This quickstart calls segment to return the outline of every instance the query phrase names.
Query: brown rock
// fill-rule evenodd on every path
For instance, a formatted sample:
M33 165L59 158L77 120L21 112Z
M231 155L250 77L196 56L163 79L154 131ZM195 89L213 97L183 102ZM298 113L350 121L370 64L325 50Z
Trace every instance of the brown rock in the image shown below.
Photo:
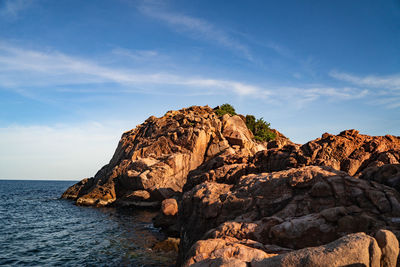
M219 258L215 259L208 259L198 262L195 263L189 266L193 267L247 267L247 265L244 261L236 259L230 259Z
M176 200L177 199L166 199L162 201L161 206L161 210L164 215L169 216L175 216L178 212L178 204Z
M174 238L168 237L168 238L155 244L152 249L156 251L164 251L168 252L171 251L178 252L179 246L179 238Z
M390 218L397 218L400 214L400 194L391 188L351 177L346 173L327 167L308 166L301 168L278 172L246 175L241 177L236 184L229 185L212 182L206 182L196 186L183 195L180 220L182 224L181 232L186 238L181 240L181 258L185 255L189 249L197 240L205 238L222 238L229 236L239 239L250 239L265 244L272 244L292 249L322 245L350 233L363 231L369 233L373 233L382 227L397 228L397 221Z
M232 239L214 239L200 240L194 244L188 254L189 255L187 260L183 266L193 266L192 264L197 263L199 264L194 266L221 266L219 265L206 265L212 263L207 259L221 259L232 263L231 260L235 260L234 263L239 264L238 260L245 262L248 262L256 260L261 260L266 258L275 256L277 254L268 254L263 251L262 250L250 247L249 245L255 246L255 242L250 240L242 244L237 240L230 238Z
M330 266L363 266L380 267L381 251L375 239L363 233L357 233L345 236L333 242L323 246L303 249L274 257L265 259L261 261L251 261L251 267L271 266L276 267L280 266L283 267Z
M245 148L250 151L255 150L255 145L253 141L253 134L248 129L244 121L237 115L233 116L227 114L222 117L223 126L222 134L226 139L231 146L236 145L241 148Z
M72 186L65 191L62 196L62 198L66 199L70 199L75 200L81 196L88 190L93 186L94 180L93 178L85 178L76 184Z
M274 148L270 145L268 151L261 151L255 157L253 162L258 168L257 172L270 171L277 171L311 165L316 165L329 166L335 169L345 171L352 175L358 174L363 170L369 167L381 166L384 164L399 164L400 156L400 137L374 136L361 135L355 130L348 130L342 132L338 135L323 134L322 138L318 138L303 145L288 144L284 146Z
M399 243L397 239L393 233L389 231L385 230L380 230L376 233L375 238L379 246L381 249L382 255L381 259L380 266L385 267L396 266L397 260L397 258L399 254Z
M307 248L295 251L290 251L279 255L266 253L262 251L263 246L256 242L249 240L238 240L233 238L200 240L193 246L189 252L189 257L183 266L229 266L228 263L234 266L250 266L254 267L269 266L273 267L334 266L369 266L373 267L386 266L396 266L396 261L398 254L398 241L391 231L381 230L377 234L377 240L363 233L358 233L350 234L323 246Z
M267 147L269 149L277 148L281 148L287 145L296 145L291 140L281 133L275 129L271 129L271 133L272 131L275 135L276 136L274 140L268 142Z
M394 188L398 191L400 191L400 164L384 164L386 165L371 167L367 168L364 170L359 174L359 178L362 179L370 181L374 181Z

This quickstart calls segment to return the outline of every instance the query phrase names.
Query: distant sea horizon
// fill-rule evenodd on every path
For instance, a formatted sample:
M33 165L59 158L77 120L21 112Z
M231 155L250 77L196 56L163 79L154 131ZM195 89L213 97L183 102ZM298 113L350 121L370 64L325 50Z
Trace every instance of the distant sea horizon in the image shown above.
M55 181L72 182L78 182L82 179L71 180L73 179L52 179L40 178L36 179L22 178L0 178L0 180L18 181Z

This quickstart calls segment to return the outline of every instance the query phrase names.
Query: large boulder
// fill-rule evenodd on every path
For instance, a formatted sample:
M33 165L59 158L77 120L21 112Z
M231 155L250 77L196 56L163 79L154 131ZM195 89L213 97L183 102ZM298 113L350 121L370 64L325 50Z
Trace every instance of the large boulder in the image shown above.
M399 243L397 239L393 233L389 231L385 230L379 230L375 235L375 239L377 240L378 244L381 249L382 255L380 265L384 267L396 266L397 260L399 253Z
M250 240L240 241L233 239L215 239L201 240L196 242L189 253L189 257L186 261L183 266L199 266L207 267L216 266L242 266L261 267L265 266L276 267L300 267L307 266L311 267L320 266L359 266L382 267L396 266L396 262L399 250L398 247L398 241L390 231L380 230L376 235L376 239L364 233L355 233L347 235L327 244L321 246L306 248L281 254L279 255L266 253L263 245Z
M269 254L260 249L256 248L263 245L250 240L243 241L239 241L233 238L225 238L223 239L214 239L200 240L196 242L188 253L188 258L183 266L207 266L204 261L206 260L206 262L211 259L223 259L224 261L231 260L239 260L245 262L250 262L256 260L262 260L266 258L275 256L278 254ZM196 265L192 265L196 263ZM204 262L201 264L199 263Z
M303 249L260 261L254 261L250 264L253 267L270 266L277 267L307 267L330 266L334 267L345 266L362 266L379 267L380 265L382 253L375 239L363 233L357 233L345 236L333 242L323 246L308 248Z
M63 198L74 199L77 204L103 206L112 204L121 205L153 206L158 205L164 199L169 198L179 193L186 182L188 173L218 155L225 153L232 155L239 153L246 156L251 156L261 148L252 141L252 134L247 128L243 120L238 116L228 116L218 117L211 108L194 106L177 111L169 111L162 118L151 117L134 129L124 133L110 162L99 171L93 178L81 182L71 187L63 194Z

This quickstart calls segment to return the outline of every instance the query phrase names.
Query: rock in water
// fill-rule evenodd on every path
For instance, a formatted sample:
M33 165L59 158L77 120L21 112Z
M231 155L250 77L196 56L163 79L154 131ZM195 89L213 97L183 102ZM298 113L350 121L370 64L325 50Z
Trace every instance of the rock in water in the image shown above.
M112 204L123 205L151 206L157 205L164 199L169 198L179 193L186 182L188 173L207 161L223 153L232 155L238 153L247 158L263 148L253 142L251 133L247 128L243 120L238 116L228 116L218 117L211 108L207 107L194 106L177 111L169 111L162 118L151 117L134 129L124 133L110 162L96 173L94 178L86 179L72 186L61 197L75 200L78 205L89 205L104 206Z

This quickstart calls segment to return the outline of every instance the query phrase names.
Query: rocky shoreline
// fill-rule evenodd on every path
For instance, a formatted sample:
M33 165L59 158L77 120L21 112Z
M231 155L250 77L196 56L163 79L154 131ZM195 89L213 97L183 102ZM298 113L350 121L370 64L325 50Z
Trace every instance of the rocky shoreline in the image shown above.
M277 131L275 140L267 143L256 141L246 125L244 116L217 115L210 107L195 106L177 111L169 111L161 118L151 117L134 129L124 133L112 158L94 177L85 179L69 188L61 197L74 200L78 205L105 206L131 206L161 208L153 223L171 236L180 238L177 266L396 266L399 252L400 218L400 138L392 135L380 136L369 136L360 134L355 130L344 131L337 135L325 133L322 137L302 145L296 144Z

